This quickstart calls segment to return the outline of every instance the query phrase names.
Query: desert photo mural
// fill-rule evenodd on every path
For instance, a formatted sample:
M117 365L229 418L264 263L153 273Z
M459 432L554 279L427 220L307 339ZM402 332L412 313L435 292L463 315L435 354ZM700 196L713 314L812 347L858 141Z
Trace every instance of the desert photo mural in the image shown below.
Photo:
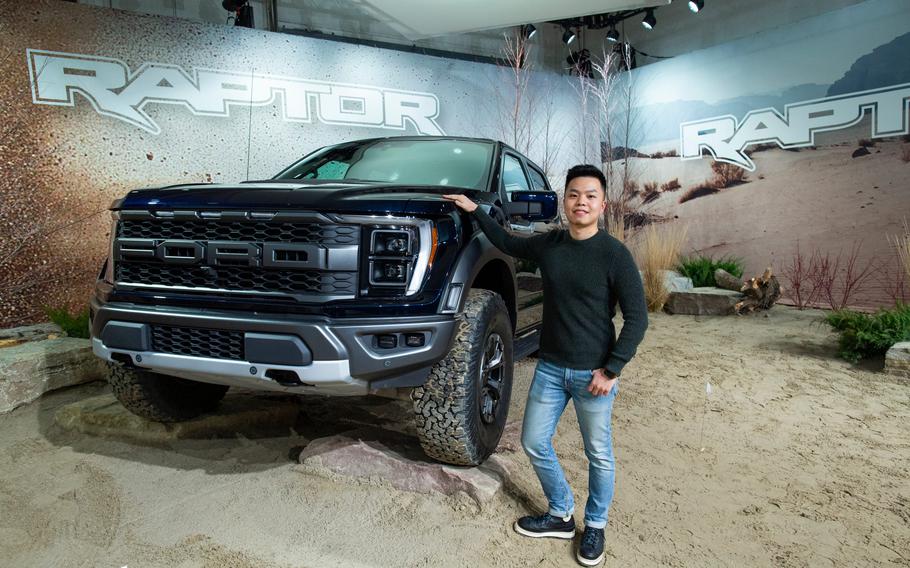
M873 0L724 44L645 66L632 72L633 107L612 117L614 125L632 124L626 139L613 132L612 152L604 152L605 169L612 169L615 185L624 186L627 225L650 221L687 225L687 254L741 258L745 277L757 276L769 266L782 278L783 303L870 309L910 300L910 292L893 243L903 232L910 209L910 137L907 123L910 93L910 6L898 0ZM825 281L815 298L796 297L792 292L811 275Z

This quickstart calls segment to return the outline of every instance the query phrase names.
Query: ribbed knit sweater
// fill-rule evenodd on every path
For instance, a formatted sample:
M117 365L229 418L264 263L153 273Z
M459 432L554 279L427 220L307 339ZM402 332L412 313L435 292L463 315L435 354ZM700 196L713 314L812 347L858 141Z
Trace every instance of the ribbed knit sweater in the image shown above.
M602 230L588 239L574 239L567 230L555 230L529 237L511 235L479 207L472 213L485 234L495 246L508 255L535 261L540 268L543 284L544 299L540 349L540 358L568 368L591 370L601 368L618 375L635 354L648 326L647 310L641 278L632 256L623 243ZM618 303L622 312L623 325L617 340L613 321Z

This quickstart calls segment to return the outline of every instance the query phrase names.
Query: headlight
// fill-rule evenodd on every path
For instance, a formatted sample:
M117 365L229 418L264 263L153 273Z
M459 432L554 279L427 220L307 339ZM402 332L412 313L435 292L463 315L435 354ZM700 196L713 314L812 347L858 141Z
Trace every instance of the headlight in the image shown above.
M404 292L405 295L412 295L418 292L432 263L438 239L435 226L428 220L409 220L404 220L366 226L363 242L369 243L369 253L366 263L369 286L377 289L382 289L394 294Z

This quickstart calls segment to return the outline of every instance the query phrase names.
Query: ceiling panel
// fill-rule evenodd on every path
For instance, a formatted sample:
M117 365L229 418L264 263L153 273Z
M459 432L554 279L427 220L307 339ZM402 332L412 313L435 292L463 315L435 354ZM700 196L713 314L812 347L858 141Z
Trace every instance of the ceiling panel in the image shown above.
M669 4L671 0L564 0L557 2L549 0L358 0L364 10L393 27L409 39L416 40L452 33L461 33L576 17L622 10L642 8Z

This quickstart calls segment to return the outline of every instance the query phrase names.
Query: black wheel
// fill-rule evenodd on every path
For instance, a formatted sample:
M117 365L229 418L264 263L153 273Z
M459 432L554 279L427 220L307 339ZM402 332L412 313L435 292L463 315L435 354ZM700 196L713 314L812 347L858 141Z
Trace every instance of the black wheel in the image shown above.
M485 290L471 290L463 313L459 315L459 328L452 348L446 357L434 366L426 383L412 392L420 441L426 455L443 462L458 465L478 465L492 454L499 442L506 422L512 385L513 361L512 327L505 304L498 294Z
M228 386L205 383L177 378L140 369L128 368L116 363L109 363L109 382L116 397L129 411L141 417L158 422L177 422L191 419L215 408L228 390Z

